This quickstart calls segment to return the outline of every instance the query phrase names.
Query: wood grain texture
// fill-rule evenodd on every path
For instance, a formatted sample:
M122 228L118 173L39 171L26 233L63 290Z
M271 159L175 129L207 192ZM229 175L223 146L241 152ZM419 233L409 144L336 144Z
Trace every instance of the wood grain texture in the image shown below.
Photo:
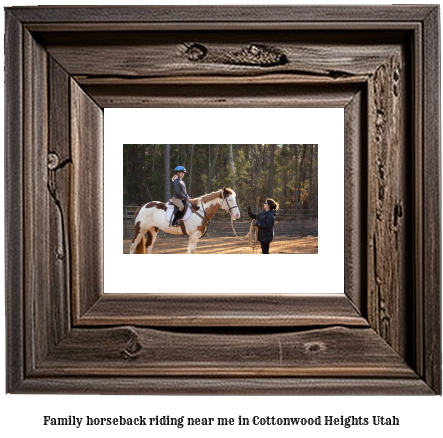
M441 272L441 193L438 189L441 185L441 124L440 102L441 98L440 69L440 62L436 54L440 52L440 39L432 36L438 34L440 17L438 8L434 8L432 12L426 18L424 39L428 42L425 46L423 70L424 84L424 121L423 130L424 140L423 195L423 229L425 233L423 240L423 292L424 296L423 305L422 329L424 365L423 374L431 386L441 393L442 388L441 373L442 366L441 347L442 336L441 325L441 277L437 274Z
M352 377L356 376L375 377L418 378L396 352L370 328L357 330L341 327L331 327L288 332L258 333L220 331L216 336L216 343L212 331L181 331L159 330L129 326L101 329L75 329L53 349L35 371L33 375L67 376L71 375L156 376L237 376L253 376Z
M7 8L6 37L6 206L14 206L7 215L7 302L8 388L9 392L260 394L441 394L440 231L440 150L439 84L438 6L398 7L233 7ZM297 107L345 107L346 138L346 289L348 297L234 296L142 296L103 295L103 219L101 215L103 166L102 108L106 106ZM196 42L203 46L203 54L188 47Z
M72 262L71 267L71 274L73 314L74 321L95 303L98 298L103 294L103 166L103 112L79 86L71 79L70 88L71 140L71 156L73 171L70 198L70 223L69 227Z
M336 395L434 395L433 391L420 379L384 378L365 377L353 378L336 378L246 377L202 378L194 377L148 377L144 378L136 377L98 377L90 376L84 379L68 377L51 377L27 379L21 387L17 388L17 393L48 393L57 394L67 392L71 394L132 394L175 395L179 394L194 395L284 395L288 396L301 395L313 396Z
M344 294L310 295L302 295L276 294L271 296L262 294L215 295L205 294L198 295L194 294L105 294L78 321L79 326L127 324L150 326L209 327L298 327L342 325L349 327L367 327L367 321L362 318ZM320 307L323 312L316 312Z
M403 56L401 52L391 56L378 68L369 82L368 97L370 111L368 115L368 231L368 317L371 324L386 340L405 356L408 347L407 336L407 326L411 309L408 300L411 278L409 278L407 237L409 210L407 167L408 157L405 129L407 114L400 110L405 107L404 86L406 79Z
M413 219L413 225L414 239L411 246L413 255L414 283L414 302L413 323L414 351L411 359L414 367L419 375L424 376L424 367L425 355L423 331L424 327L424 306L425 292L423 278L424 273L423 260L424 256L423 251L424 241L425 235L423 225L424 218L423 212L424 208L423 203L423 148L424 134L423 129L424 115L424 89L423 72L424 56L423 51L424 47L423 36L422 32L415 32L413 42L413 55L415 60L414 64L413 75L418 79L412 83L412 95L414 119L412 126L412 137L416 146L413 149L413 161L415 165L413 169L414 186L413 205L414 214Z
M6 359L6 386L11 390L20 386L23 382L24 370L24 358L25 350L23 344L24 334L23 313L22 313L25 289L24 281L23 250L24 243L23 226L24 203L23 196L23 126L24 122L22 101L23 89L23 81L22 24L7 10L5 16L5 144L5 209L8 213L5 217L5 283L6 323L8 327L15 327L6 331L6 346L8 353Z
M72 164L69 131L70 133L70 104L69 75L49 56L48 63L48 75L49 79L48 102L49 123L48 128L47 169L47 188L51 199L49 209L49 234L50 244L49 253L52 260L49 267L51 278L51 296L53 312L51 320L54 327L54 342L61 340L70 329L71 323L70 301L71 297L70 252L69 213Z
M200 22L249 23L261 22L264 26L269 23L299 22L310 21L315 23L322 22L358 22L363 24L367 21L395 22L423 20L435 7L431 5L427 6L418 5L405 7L400 5L394 6L363 6L355 5L351 7L341 6L266 6L257 5L253 7L243 6L199 6L194 8L175 6L117 7L81 7L75 6L60 8L47 6L41 7L14 7L9 9L19 20L29 23L114 23L128 22L132 23L141 22L154 23L169 22L173 23L190 22L195 26Z
M299 107L343 107L347 105L359 88L358 84L320 84L305 84L294 87L294 84L276 84L256 85L252 84L206 85L188 84L184 83L179 85L105 85L87 85L83 88L90 94L99 105L106 107L167 107L224 107L228 108L243 107L249 108L274 106L282 108Z
M26 104L24 108L24 119L28 121L24 129L24 188L24 224L26 224L24 254L25 269L24 274L26 289L31 292L26 295L24 306L26 326L26 364L28 371L34 369L37 362L45 357L54 343L52 328L48 323L51 319L53 312L51 298L51 289L49 272L50 260L49 240L50 232L48 225L50 198L47 188L47 124L48 116L47 107L48 103L47 84L47 56L44 48L33 39L29 32L24 32L24 97ZM33 123L38 117L42 123Z
M367 187L366 161L367 153L366 128L365 121L367 117L367 103L366 94L362 86L362 90L356 93L345 108L345 172L344 195L346 200L345 207L345 225L346 231L344 237L345 255L345 292L363 317L367 318L367 296L360 291L366 287L366 251L365 238L367 228L365 210L365 198Z
M72 74L78 76L133 79L147 77L168 77L198 75L202 77L218 75L252 77L263 74L305 74L311 77L330 78L349 77L371 73L388 57L396 44L401 44L407 33L396 34L394 39L390 33L365 35L364 42L358 43L364 36L357 34L353 35L354 46L351 53L346 47L347 39L345 35L331 41L331 33L325 33L322 39L318 33L314 39L311 33L290 31L269 33L248 31L238 32L221 31L207 32L175 32L126 33L123 40L119 34L97 33L83 34L83 38L72 42L70 33L58 33L40 38L44 43L49 53ZM266 52L279 52L286 61L281 65L266 65L263 60L269 58L259 47L267 48ZM204 51L200 57L193 55L192 46L202 47ZM300 41L296 45L292 41Z

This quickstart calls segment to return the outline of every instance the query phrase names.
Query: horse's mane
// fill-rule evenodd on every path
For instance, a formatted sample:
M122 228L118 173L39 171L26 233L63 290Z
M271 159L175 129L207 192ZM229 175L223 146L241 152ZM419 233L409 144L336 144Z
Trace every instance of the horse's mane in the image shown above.
M191 199L191 203L195 202L196 203L198 199L201 199L204 203L208 202L217 198L222 198L222 195L223 189L219 189L219 190L206 194L203 195L198 198L195 198ZM224 188L225 192L230 193L228 194L235 195L234 191L230 188Z

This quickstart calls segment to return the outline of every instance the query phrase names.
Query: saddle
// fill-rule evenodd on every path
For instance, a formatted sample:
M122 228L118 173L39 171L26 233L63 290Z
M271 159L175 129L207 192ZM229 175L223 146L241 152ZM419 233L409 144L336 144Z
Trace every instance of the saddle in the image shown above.
M172 218L175 208L178 208L170 201L168 201L165 205L166 212L165 215L165 220L169 221L170 222ZM185 221L189 219L191 215L192 211L192 206L188 203L186 203L185 206L181 220Z

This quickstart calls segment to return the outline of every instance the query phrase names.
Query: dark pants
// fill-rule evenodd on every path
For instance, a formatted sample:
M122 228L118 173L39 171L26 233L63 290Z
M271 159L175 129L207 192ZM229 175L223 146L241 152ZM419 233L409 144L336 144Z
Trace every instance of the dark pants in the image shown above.
M262 253L263 254L269 254L269 251L270 243L259 242L261 243Z

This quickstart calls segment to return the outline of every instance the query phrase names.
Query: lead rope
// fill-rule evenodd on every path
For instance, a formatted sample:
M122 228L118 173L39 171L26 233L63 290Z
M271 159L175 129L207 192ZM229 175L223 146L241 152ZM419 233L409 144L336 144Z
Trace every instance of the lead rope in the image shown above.
M248 239L249 244L252 248L253 249L253 253L255 252L255 248L257 244L258 240L258 227L255 227L255 232L253 231L255 219L251 220L251 222L248 234L244 237L241 237L237 235L234 227L232 215L231 217L231 224L235 237L239 238L241 240L246 240Z
M245 240L249 238L249 244L252 248L253 252L254 255L255 251L255 248L257 244L258 240L258 226L255 227L255 232L253 232L253 230L255 219L251 220L251 222L248 234L243 238L237 235L234 227L232 215L230 213L231 219L231 225L234 235L241 240ZM228 203L227 199L224 198L224 194L222 192L222 201L220 205L220 208L222 208L224 202L226 201L227 207L229 210L229 214L231 209ZM234 208L236 207L231 207Z

